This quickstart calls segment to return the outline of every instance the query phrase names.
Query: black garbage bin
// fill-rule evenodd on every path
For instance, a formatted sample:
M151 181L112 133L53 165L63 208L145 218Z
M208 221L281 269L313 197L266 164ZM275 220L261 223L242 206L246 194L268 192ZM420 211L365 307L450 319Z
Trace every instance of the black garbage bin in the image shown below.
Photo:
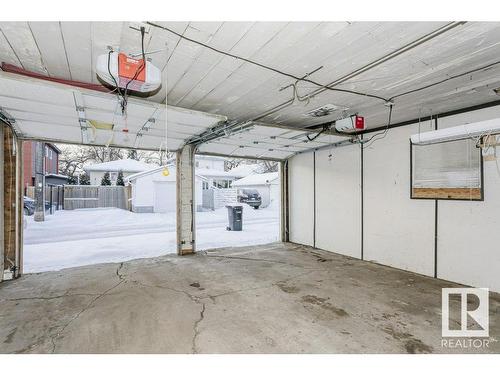
M228 212L228 216L229 224L226 228L227 230L232 231L242 231L242 215L243 207L239 205L227 205Z

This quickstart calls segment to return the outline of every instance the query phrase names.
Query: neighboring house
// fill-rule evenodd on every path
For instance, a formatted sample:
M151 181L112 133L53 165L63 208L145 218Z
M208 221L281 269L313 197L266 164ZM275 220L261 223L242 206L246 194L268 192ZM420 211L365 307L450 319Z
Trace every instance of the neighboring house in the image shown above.
M243 165L224 172L224 159L219 157L197 155L195 161L196 165L195 174L195 205L197 210L210 209L216 209L230 203L237 203L237 190L235 186L239 178L257 173L261 167L257 165ZM133 212L142 213L153 213L176 212L176 171L175 163L169 164L169 176L163 176L164 167L151 168L133 174L125 175L125 183L131 186L131 206ZM276 176L276 181L262 182L258 189L261 193L263 201L262 207L267 207L276 193L279 200L279 190L278 173L269 173L256 176L264 176L269 179L270 175Z
M44 167L45 185L57 186L66 184L68 180L68 176L58 174L59 155L61 151L58 147L51 143L42 143L43 147ZM35 184L35 177L36 145L40 142L30 141L25 141L23 144L24 178L24 187L26 191L28 187L33 187Z
M160 167L146 171L127 176L124 181L132 186L131 203L132 211L140 213L161 212L174 212L176 209L176 175L175 165L169 166L169 176L163 176L164 167ZM229 172L207 168L196 169L195 178L195 203L197 210L218 208L228 203L236 203L236 189L232 189L231 185L236 178Z
M221 189L230 188L232 187L232 183L238 178L230 171L219 170L207 169L197 169L196 174L205 178L206 179L202 187L205 190L213 187Z
M256 189L260 194L262 199L262 203L261 207L264 208L270 205L271 203L276 202L280 199L280 193L279 172L270 172L272 173L252 174L233 182L232 186L239 190L244 189Z
M141 172L147 171L155 168L154 165L131 159L121 159L119 160L101 163L85 166L84 169L89 174L90 180L90 185L101 185L102 178L107 171L110 175L111 185L115 187L120 170L123 173L124 179L128 176Z
M233 173L232 170L228 172L225 171L225 159L220 157L201 155L196 155L195 164L196 166L195 173L206 178L203 185L203 189L206 190L212 187L223 189L230 188L233 181L239 178L237 173Z
M225 162L224 158L214 156L204 155L196 155L195 161L195 165L196 169L200 170L205 169L221 170L224 171L225 169Z

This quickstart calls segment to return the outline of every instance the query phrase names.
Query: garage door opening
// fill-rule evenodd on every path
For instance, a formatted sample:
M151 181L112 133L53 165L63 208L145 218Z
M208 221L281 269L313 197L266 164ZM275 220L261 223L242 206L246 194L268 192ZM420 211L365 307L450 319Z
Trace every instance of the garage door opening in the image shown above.
M223 247L235 247L270 243L280 241L281 184L280 171L280 164L274 161L247 159L201 155L197 155L195 161L195 193L196 215L196 234L197 250L204 250Z
M30 141L24 141L23 145L24 175L23 185L24 195L24 243L23 252L24 273L51 271L91 264L126 261L132 259L153 257L176 252L176 183L174 154L157 151L146 151L95 146L81 146ZM38 199L35 187L43 184L43 214L36 208Z

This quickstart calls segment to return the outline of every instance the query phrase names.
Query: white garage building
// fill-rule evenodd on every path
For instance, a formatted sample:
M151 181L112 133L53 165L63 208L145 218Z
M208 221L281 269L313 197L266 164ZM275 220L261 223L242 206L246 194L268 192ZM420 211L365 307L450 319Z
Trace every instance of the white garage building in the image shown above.
M150 213L154 212L158 213L175 212L176 208L176 173L173 167L168 168L169 173L168 177L164 175L165 167L160 167L146 171L134 174L129 176L125 179L125 183L131 184L131 211L139 213Z
M254 189L258 191L262 200L261 208L268 207L271 203L279 205L280 193L279 172L271 172L269 173L255 173L235 181L231 186L238 188L239 191L246 189Z

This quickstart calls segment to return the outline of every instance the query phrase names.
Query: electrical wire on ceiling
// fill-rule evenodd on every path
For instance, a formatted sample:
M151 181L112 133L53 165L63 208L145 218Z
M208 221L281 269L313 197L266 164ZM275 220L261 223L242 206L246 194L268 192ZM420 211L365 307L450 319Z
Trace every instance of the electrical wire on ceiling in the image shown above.
M273 67L263 64L253 60L227 52L211 46L207 44L188 37L167 27L150 22L146 22L147 24L167 31L183 39L223 55L234 58L259 67L293 79L296 81L308 82L322 89L340 92L372 98L387 102L387 99L377 95L346 89L334 88L317 82L306 77L300 77Z
M352 90L330 87L340 83L336 81L327 85L322 84L308 78L310 73L300 77L276 68L218 49L207 44L188 37L167 27L156 24L152 22L146 22L150 25L167 31L183 39L213 51L245 62L293 79L296 81L280 90L290 87L293 87L293 97L286 102L274 107L253 119L245 122L248 123L258 120L276 111L293 104L296 100L309 103L309 100L318 93L325 90L347 93L382 100L388 108L388 121L383 131L375 134L369 138L365 140L358 137L358 142L363 146L369 146L378 140L386 137L391 125L394 99L430 88L451 80L458 78L480 71L488 69L496 65L500 64L500 60L439 81L422 87L404 92L393 96L387 99L381 96ZM455 22L447 25L391 53L396 56L432 38L466 22ZM306 82L314 85L319 88L312 93L301 96L299 95L297 86L299 82ZM326 131L330 130L334 122L330 122L327 124L322 125L322 129L314 136L306 135L307 141L313 141ZM377 65L387 60L391 56L386 56L360 69L361 73L370 68L373 64ZM345 81L351 75L347 75L346 79L341 79L337 81ZM201 144L205 139L201 137ZM215 134L211 136L217 138ZM238 126L237 122L234 126Z
M369 138L365 140L359 137L358 138L358 142L360 143L361 147L368 146L372 145L375 141L385 138L390 128L392 117L393 108L393 104L389 104L388 107L389 107L388 116L388 120L387 124L385 128L382 132L377 133L373 135Z
M500 64L500 61L495 61L495 62L476 68L463 73L448 77L444 79L434 83L423 86L419 88L410 90L393 96L388 101L392 101L397 98L410 94L417 92L433 87L451 80L465 76L474 73L481 71L486 70L496 65Z
M309 134L306 134L306 137L308 141L314 141L316 139L326 131L330 129L330 127L326 125L324 126L323 126L322 130L312 137L309 136Z

